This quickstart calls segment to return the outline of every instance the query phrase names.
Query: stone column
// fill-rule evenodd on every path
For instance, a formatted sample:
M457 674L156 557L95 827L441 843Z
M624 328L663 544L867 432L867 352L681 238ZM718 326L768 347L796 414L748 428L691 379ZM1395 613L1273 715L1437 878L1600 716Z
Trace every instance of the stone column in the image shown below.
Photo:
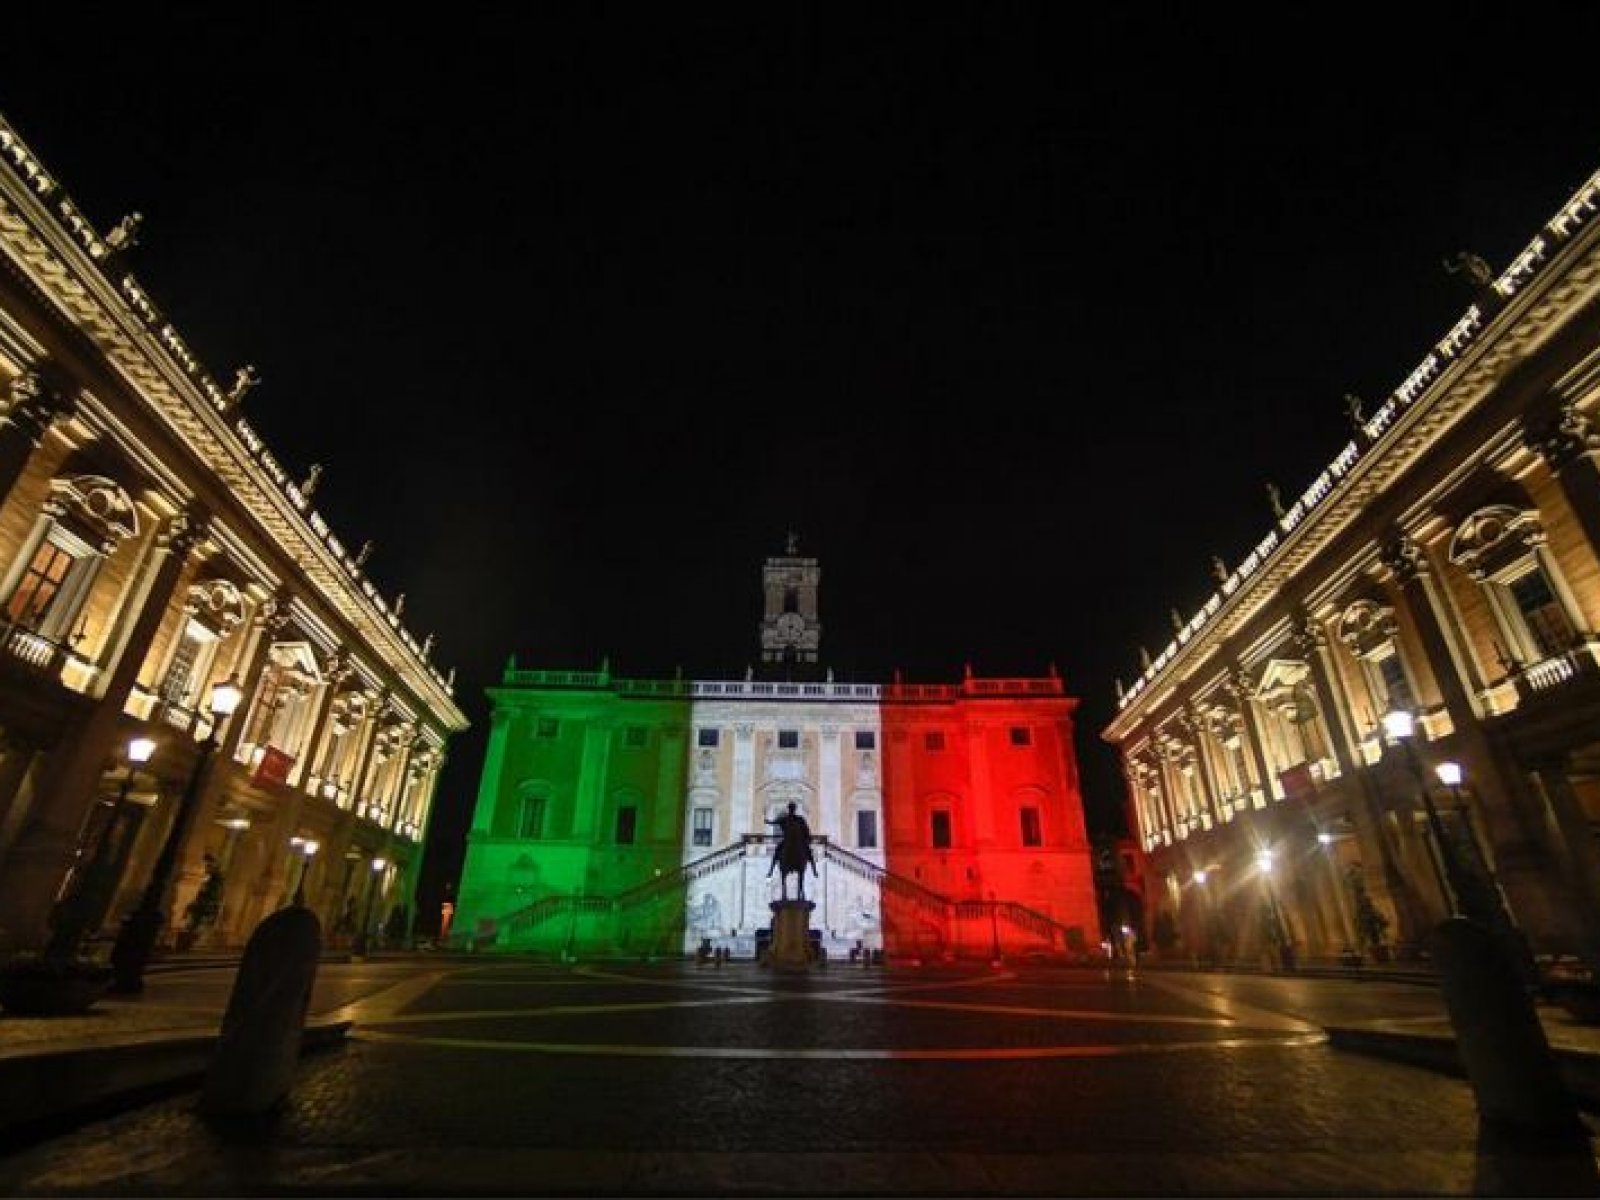
M1600 854L1581 802L1575 794L1568 774L1569 763L1564 760L1541 762L1532 769L1533 779L1549 808L1551 819L1558 829L1567 877L1575 899L1586 960L1591 967L1600 967Z
M51 385L38 370L29 370L14 379L0 396L0 506L4 505L33 455L54 423L70 415L72 405L59 390Z
M1600 454L1600 433L1596 433L1590 421L1569 401L1562 401L1553 413L1530 419L1524 427L1524 443L1546 461L1584 533L1591 553L1600 560L1600 470L1595 457Z
M511 730L515 724L513 711L497 704L490 714L490 728L484 766L468 837L492 835L500 818L498 807L503 794L506 748ZM552 818L554 814L547 814L547 820Z
M1470 697L1457 670L1448 637L1439 617L1429 566L1422 548L1408 537L1401 536L1384 551L1384 562L1393 572L1413 621L1423 650L1464 756L1474 760L1469 766L1481 772L1475 784L1498 795L1502 803L1484 806L1483 818L1494 842L1513 856L1532 854L1540 858L1530 836L1529 815L1516 807L1514 791L1503 777L1505 765L1491 752Z
M826 723L820 727L819 761L817 778L819 801L818 826L812 832L827 834L838 846L845 841L841 811L841 775L842 769L841 728L838 724Z
M754 773L755 767L754 724L747 722L738 722L733 725L734 743L729 810L736 824L729 832L734 835L767 833L767 828L759 823L765 814L753 812L754 796ZM741 818L740 805L744 810Z
M0 889L0 935L16 946L42 944L48 933L47 922L58 888L70 867L81 828L96 799L99 778L115 754L125 706L191 552L205 538L205 525L193 514L182 514L166 523L148 565L148 586L143 589L143 604L127 632L98 699L63 730L38 779L38 799L7 861L5 886Z
M1235 700L1244 728L1243 736L1249 748L1251 761L1255 767L1262 791L1262 803L1270 805L1274 797L1271 772L1265 754L1265 745L1253 705L1254 686L1246 673L1235 663L1228 669L1226 687ZM1254 798L1250 796L1250 807L1254 809ZM1247 787L1247 793L1254 790Z
M1309 664L1317 700L1328 719L1330 738L1345 786L1346 806L1365 859L1367 850L1377 851L1379 873L1368 889L1376 900L1387 899L1400 920L1398 939L1408 945L1420 943L1430 926L1426 910L1400 865L1396 846L1388 835L1383 818L1384 808L1364 759L1358 760L1355 749L1359 741L1351 735L1348 708L1339 701L1344 694L1329 658L1331 652L1323 629L1308 618L1303 619L1297 640ZM1342 915L1345 911L1344 880L1336 879Z
M1529 815L1519 803L1520 793L1507 774L1515 765L1506 763L1489 743L1456 667L1445 629L1440 622L1424 550L1403 534L1384 549L1384 562L1394 573L1454 730L1454 736L1479 803L1479 810L1498 881L1512 909L1523 921L1553 911L1549 890L1553 861L1535 832ZM1549 936L1550 929L1529 929L1536 935Z
M1204 719L1191 707L1185 707L1178 717L1179 725L1185 732L1196 760L1204 804L1214 826L1221 823L1219 803L1219 793L1207 744Z

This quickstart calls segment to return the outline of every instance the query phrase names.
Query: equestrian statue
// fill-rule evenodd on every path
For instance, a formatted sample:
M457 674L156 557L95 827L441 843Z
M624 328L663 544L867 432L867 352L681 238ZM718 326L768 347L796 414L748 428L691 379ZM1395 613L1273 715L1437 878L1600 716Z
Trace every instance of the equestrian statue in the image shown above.
M819 873L811 847L811 835L807 821L797 813L795 802L787 804L787 813L765 822L778 828L780 839L774 850L767 877L771 876L774 870L780 870L781 899L787 901L787 877L792 874L796 877L798 899L804 900L804 885L805 871L808 864L813 874Z

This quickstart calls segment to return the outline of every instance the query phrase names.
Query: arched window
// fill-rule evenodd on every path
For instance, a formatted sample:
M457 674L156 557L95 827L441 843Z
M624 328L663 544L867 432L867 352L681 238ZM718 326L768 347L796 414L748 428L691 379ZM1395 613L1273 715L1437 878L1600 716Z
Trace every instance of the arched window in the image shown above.
M1399 631L1393 608L1370 599L1360 599L1348 605L1340 615L1335 635L1360 664L1371 707L1367 717L1367 725L1375 725L1383 713L1399 709L1413 712L1416 708L1416 692L1406 658L1399 643Z
M1578 610L1546 545L1545 534L1535 510L1495 504L1474 512L1460 524L1449 547L1449 561L1465 569L1483 588L1511 660L1520 665L1532 665L1567 654L1579 639Z
M5 621L52 643L63 644L71 638L99 567L124 539L137 536L139 525L136 509L126 491L110 479L96 475L64 475L50 481L50 494L33 528L0 585Z

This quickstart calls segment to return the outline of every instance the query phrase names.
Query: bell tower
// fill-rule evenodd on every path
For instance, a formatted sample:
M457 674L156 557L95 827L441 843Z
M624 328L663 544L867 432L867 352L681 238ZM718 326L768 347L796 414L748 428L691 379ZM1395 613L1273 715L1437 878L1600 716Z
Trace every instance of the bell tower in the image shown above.
M817 559L799 555L798 536L790 531L783 556L768 556L763 567L764 613L759 627L763 665L785 664L814 668L818 661L821 627L818 617L818 596L820 569Z

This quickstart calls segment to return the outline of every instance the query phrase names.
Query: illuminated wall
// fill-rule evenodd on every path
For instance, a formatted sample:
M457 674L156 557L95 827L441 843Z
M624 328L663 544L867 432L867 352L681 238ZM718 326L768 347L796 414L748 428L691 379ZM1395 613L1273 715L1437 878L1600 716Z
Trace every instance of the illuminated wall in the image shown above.
M508 672L505 687L492 689L493 727L463 874L456 931L482 947L559 954L673 954L691 951L704 939L744 957L754 952L781 884L771 868L770 820L793 803L811 825L818 872L804 881L814 928L833 957L858 947L908 958L1077 955L1100 941L1072 739L1074 699L1064 696L1059 679L966 681L952 686L612 680L606 673Z

